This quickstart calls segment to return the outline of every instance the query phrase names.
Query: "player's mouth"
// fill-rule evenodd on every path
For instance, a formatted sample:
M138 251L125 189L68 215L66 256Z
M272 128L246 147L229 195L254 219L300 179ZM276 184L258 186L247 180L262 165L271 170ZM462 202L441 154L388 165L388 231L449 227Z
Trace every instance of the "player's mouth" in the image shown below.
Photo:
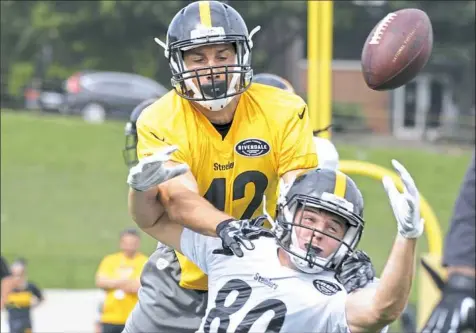
M308 249L308 254L310 255L319 256L323 251L320 247L312 245L311 246L308 242L305 246L306 246L306 249Z

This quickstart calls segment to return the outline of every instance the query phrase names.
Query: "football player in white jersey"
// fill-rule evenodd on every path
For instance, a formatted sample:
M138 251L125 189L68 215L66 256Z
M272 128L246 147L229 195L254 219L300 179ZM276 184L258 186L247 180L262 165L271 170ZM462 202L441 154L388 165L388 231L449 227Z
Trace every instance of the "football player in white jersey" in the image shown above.
M340 172L327 169L317 169L303 173L295 180L284 197L280 198L278 216L274 222L270 216L266 215L273 227L271 231L250 226L249 220L228 222L225 235L220 225L209 225L209 235L218 235L219 237L204 236L171 221L161 222L161 227L150 233L156 238L186 255L209 276L208 307L198 332L378 332L386 329L388 325L397 319L406 305L414 276L416 240L423 234L423 221L420 217L418 191L412 178L405 168L396 161L392 162L404 185L404 193L399 192L391 178L386 177L382 180L397 222L398 230L393 247L379 282L348 294L335 277L337 270L348 254L356 249L364 228L362 195L352 179ZM235 248L226 247L225 238L236 239ZM242 252L236 250L236 243L240 243ZM236 226L232 231L230 224Z

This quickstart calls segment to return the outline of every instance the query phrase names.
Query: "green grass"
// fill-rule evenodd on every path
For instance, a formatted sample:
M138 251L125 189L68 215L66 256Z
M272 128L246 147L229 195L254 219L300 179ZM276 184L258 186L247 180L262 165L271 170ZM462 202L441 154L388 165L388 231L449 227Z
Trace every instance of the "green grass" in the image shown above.
M121 150L124 143L123 123L112 123L96 126L87 124L72 118L1 112L1 200L1 249L8 259L18 256L26 257L29 261L31 278L44 287L93 287L94 273L102 256L117 249L119 231L126 227L134 225L127 215L127 170L123 162ZM144 236L142 250L148 254L155 248L153 239Z
M28 258L30 265L30 277L43 287L54 288L76 288L93 287L93 277L100 259L106 254L116 250L119 231L125 227L134 225L127 213L126 179L127 171L123 163L121 151L124 142L123 123L113 121L103 125L91 125L73 118L1 111L1 228L1 251L10 260L18 256ZM389 148L370 148L339 144L338 148L342 159L352 159L365 160L391 169L390 159L396 158L406 166L413 175L420 190L434 210L445 232L459 185L470 158L470 152L434 153L415 149ZM381 183L368 178L354 177L362 191L365 199L366 227L361 247L369 253L378 271L382 269L391 247L396 230L396 225ZM155 241L144 234L142 249L147 255L155 249ZM419 251L427 252L425 240L420 243Z

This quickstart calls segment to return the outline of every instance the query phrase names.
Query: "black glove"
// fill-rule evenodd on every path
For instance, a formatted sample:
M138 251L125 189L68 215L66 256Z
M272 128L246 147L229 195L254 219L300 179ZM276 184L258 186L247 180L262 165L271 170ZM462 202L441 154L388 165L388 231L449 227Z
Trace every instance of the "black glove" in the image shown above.
M434 309L427 322L421 332L424 333L435 333L450 332L454 333L467 332L475 332L475 278L458 274L452 274L445 284L429 266L424 263L423 266L427 269L439 288L442 292L442 297L440 301Z
M254 246L250 239L248 238L247 234L252 227L250 225L249 220L241 220L229 219L219 223L216 228L216 233L219 238L221 238L222 242L223 251L216 250L212 253L219 253L227 255L235 255L239 257L243 257L243 252L240 246L244 246L248 250L253 250Z
M346 257L336 275L337 280L343 285L348 294L358 289L364 287L375 278L375 270L369 257L364 251L359 250Z

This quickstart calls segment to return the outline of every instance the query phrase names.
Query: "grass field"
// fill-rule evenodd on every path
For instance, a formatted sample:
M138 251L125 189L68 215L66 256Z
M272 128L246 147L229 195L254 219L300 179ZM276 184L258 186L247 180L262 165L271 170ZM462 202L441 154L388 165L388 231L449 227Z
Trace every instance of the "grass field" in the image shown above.
M90 125L73 118L1 111L1 251L9 260L21 255L29 260L31 278L43 287L80 288L93 286L94 274L100 260L104 255L117 249L118 232L125 227L133 225L127 214L126 180L127 170L123 163L121 151L124 143L123 124L112 122L102 125ZM342 159L354 159L365 160L391 169L390 159L395 158L402 162L413 175L420 190L436 213L445 232L457 191L470 157L470 152L436 153L414 149L390 148L369 148L339 143L338 147ZM365 214L367 223L361 247L370 254L378 271L382 269L397 229L383 188L379 182L364 177L353 177L361 188L366 202ZM147 255L155 249L155 241L144 235L142 249ZM419 247L420 251L426 251L426 243L423 239Z

